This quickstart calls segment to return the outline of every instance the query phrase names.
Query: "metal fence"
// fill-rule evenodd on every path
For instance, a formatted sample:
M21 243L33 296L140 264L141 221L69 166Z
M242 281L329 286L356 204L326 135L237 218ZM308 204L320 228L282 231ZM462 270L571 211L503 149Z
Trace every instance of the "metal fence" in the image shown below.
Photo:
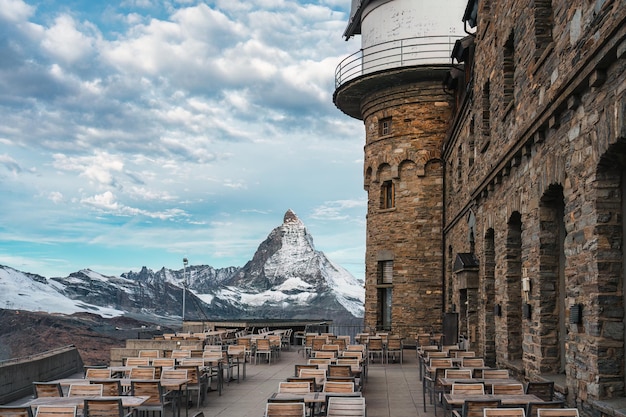
M377 44L360 50L342 60L335 70L335 88L339 87L346 82L366 74L395 68L422 65L451 63L451 55L455 42L462 37L449 35L447 36L433 36L406 38Z

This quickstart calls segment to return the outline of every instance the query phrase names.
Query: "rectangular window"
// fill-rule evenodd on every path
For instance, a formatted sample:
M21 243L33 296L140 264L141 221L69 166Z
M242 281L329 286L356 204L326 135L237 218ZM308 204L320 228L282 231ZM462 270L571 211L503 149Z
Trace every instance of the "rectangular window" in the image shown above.
M383 182L381 189L381 209L387 209L395 207L394 186L393 181L389 180Z
M504 88L503 94L505 107L514 102L514 79L515 67L514 44L514 35L512 31L505 44L503 52L503 66Z
M388 260L386 261L379 261L377 266L378 272L377 270L378 278L378 284L393 284L393 260Z
M392 119L390 116L389 118L385 118L380 120L379 125L379 134L380 136L391 135Z
M391 330L392 320L392 290L391 286L386 288L378 288L378 302L379 308L377 320L377 327L382 330Z

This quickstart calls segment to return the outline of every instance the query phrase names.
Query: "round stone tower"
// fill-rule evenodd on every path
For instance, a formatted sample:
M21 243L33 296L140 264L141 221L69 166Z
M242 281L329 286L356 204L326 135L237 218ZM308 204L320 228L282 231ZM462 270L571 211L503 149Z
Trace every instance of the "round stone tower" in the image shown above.
M444 92L442 82L451 65L451 54L455 41L465 35L461 19L466 1L452 0L445 2L430 0L353 0L350 20L344 35L348 39L355 35L361 35L361 49L340 63L336 71L336 88L333 99L337 107L349 116L362 120L365 126L364 187L368 194L366 256L366 293L364 325L371 329L390 331L410 338L416 333L442 332L443 280L443 177L442 144L451 119L452 97Z

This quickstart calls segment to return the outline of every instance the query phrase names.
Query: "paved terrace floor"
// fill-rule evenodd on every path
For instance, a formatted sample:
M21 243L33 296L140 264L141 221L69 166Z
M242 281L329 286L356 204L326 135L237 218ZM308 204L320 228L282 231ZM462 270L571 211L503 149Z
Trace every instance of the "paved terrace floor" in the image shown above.
M238 383L234 381L224 386L222 397L213 391L209 393L203 407L189 409L190 416L199 411L203 411L205 417L263 417L268 396L277 391L279 382L284 380L289 376L293 376L295 363L306 363L302 353L298 353L296 347L292 347L291 351L283 351L280 358L269 366L267 363L247 364L247 378ZM368 417L434 417L434 408L428 404L426 414L423 410L422 395L422 385L419 379L418 363L414 350L405 350L403 365L398 363L384 364L375 363L369 365L369 371L364 393Z
M225 385L221 396L215 391L208 392L204 405L198 408L195 404L189 411L189 417L202 410L205 417L263 417L267 399L277 390L279 382L294 374L294 364L307 363L301 352L294 347L289 351L282 351L279 359L270 365L266 363L247 364L247 377L239 383L233 381ZM427 405L427 413L423 412L422 393L422 386L419 376L418 362L414 350L405 350L403 364L395 363L387 364L373 363L369 365L368 379L366 383L364 392L368 417L434 417L434 407ZM33 397L29 397L13 403L10 405L20 405ZM167 417L172 416L168 412Z

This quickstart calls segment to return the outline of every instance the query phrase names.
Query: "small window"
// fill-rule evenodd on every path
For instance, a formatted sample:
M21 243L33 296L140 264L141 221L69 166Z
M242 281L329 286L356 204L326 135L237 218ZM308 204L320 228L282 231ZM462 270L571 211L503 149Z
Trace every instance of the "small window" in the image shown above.
M390 180L383 182L381 189L381 209L387 209L395 207L394 186L393 182Z
M385 261L378 261L378 284L393 284L393 260L387 260Z
M391 135L392 119L390 116L389 118L385 118L380 120L379 125L379 134L380 136Z

